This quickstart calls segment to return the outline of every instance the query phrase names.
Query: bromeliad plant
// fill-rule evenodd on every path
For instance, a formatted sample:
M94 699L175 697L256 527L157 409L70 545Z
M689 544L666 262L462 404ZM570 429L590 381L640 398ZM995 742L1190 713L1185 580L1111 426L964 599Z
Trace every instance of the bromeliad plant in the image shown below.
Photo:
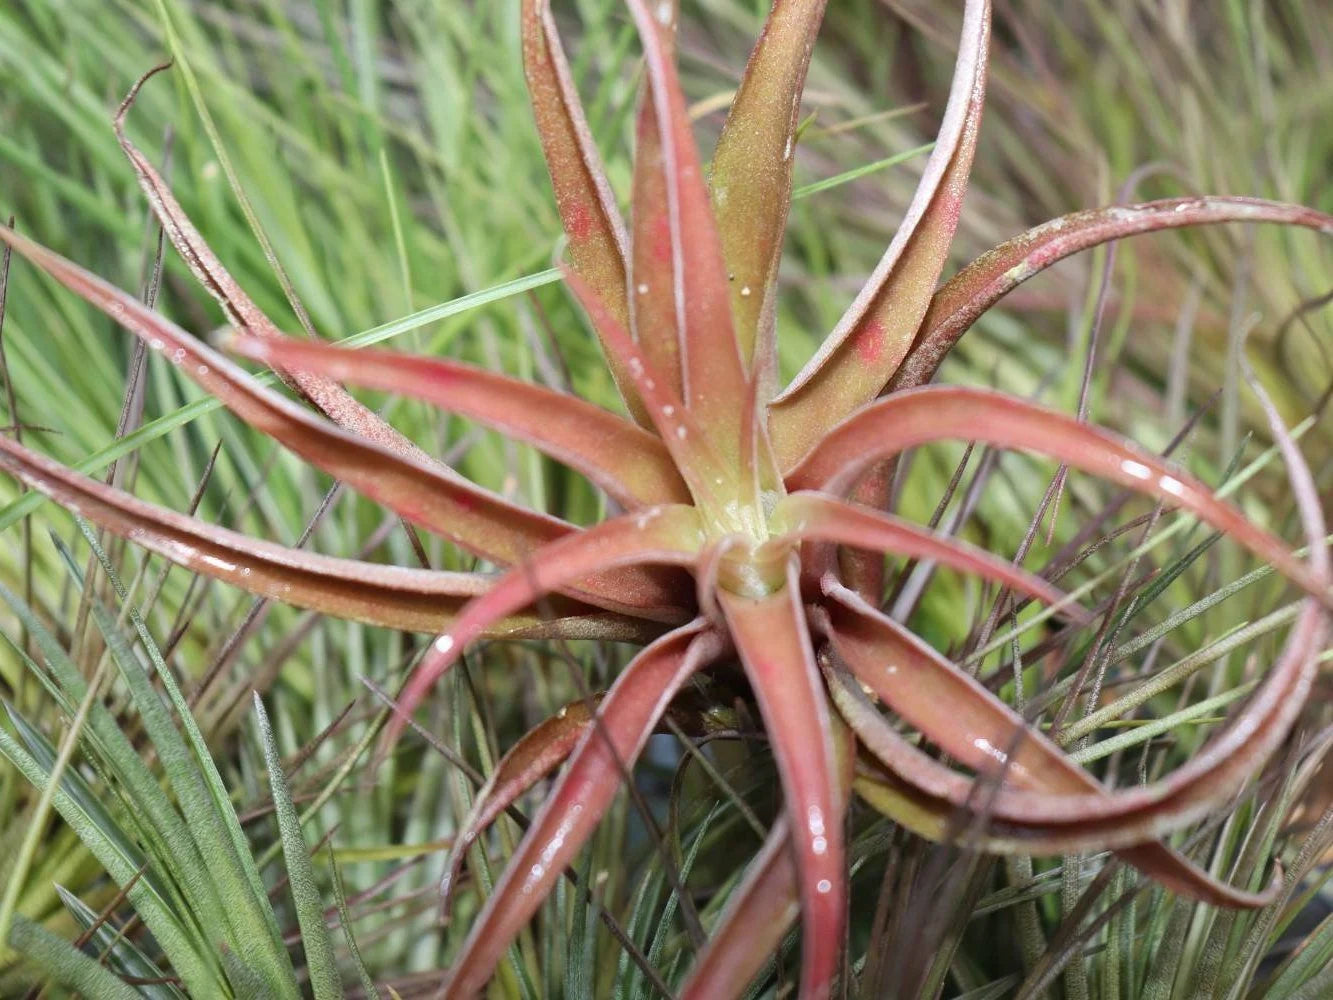
M1305 208L1246 198L1183 198L1081 213L1055 220L996 248L937 288L961 209L982 115L990 15L986 0L967 0L956 72L938 138L901 228L860 294L796 379L778 392L775 294L803 83L824 2L777 0L735 97L708 173L698 156L674 63L675 3L626 0L646 55L628 227L595 153L547 2L523 0L523 50L531 97L566 236L565 281L591 319L629 416L539 386L446 360L346 349L283 337L213 255L148 160L127 140L118 114L118 137L170 239L225 311L234 331L227 348L269 365L323 417L260 385L224 356L119 290L10 229L3 241L141 338L243 419L335 478L507 572L489 576L374 565L283 548L144 503L0 437L0 465L29 485L174 562L268 597L375 624L439 634L401 691L388 745L468 645L486 637L571 637L645 642L606 694L537 728L503 759L452 849L449 883L478 832L521 793L564 762L564 769L472 928L446 983L447 996L475 996L611 804L622 776L693 674L739 660L747 677L780 772L785 808L685 983L684 997L737 995L801 914L803 997L827 996L837 973L848 903L844 823L853 789L905 827L928 837L960 836L983 850L1037 853L1109 849L1178 892L1219 905L1257 906L1266 898L1224 885L1160 840L1231 797L1283 742L1309 691L1332 597L1324 530L1306 467L1278 427L1311 550L1306 563L1189 475L1122 439L1031 403L992 392L926 385L955 341L1009 290L1059 259L1113 239L1172 227L1238 221L1273 222L1333 232L1333 218ZM1238 717L1175 774L1152 785L1110 792L991 691L882 612L884 554L923 559L979 575L1082 622L1085 613L1048 582L998 558L885 513L888 473L902 451L946 438L1041 454L1190 512L1269 562L1309 594L1280 659ZM417 397L534 446L588 478L625 512L587 529L509 503L424 454L346 393L344 382ZM973 782L903 735L870 696L950 759L995 783L983 807L973 801Z

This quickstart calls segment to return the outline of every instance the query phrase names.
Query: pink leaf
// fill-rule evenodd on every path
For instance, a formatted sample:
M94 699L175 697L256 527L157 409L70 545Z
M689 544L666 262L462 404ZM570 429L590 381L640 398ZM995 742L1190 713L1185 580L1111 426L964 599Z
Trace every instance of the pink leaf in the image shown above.
M622 360L653 424L696 500L714 507L721 506L720 486L735 479L738 473L724 465L710 439L704 434L701 424L672 389L669 379L656 369L644 349L634 342L591 288L576 275L566 272L566 281L598 330L608 351Z
M742 434L750 432L738 426L736 401L745 393L747 377L736 342L722 251L685 103L662 23L644 0L627 0L645 50L649 91L658 124L666 195L677 330L682 334L684 400L723 457L733 466L742 448ZM636 282L644 282L644 275L636 275Z
M1080 619L1085 616L1059 589L1037 576L964 542L938 534L894 516L814 492L796 492L780 500L772 515L774 530L781 534L777 544L789 538L826 542L918 559L932 560L963 572L975 574L1064 610Z
M155 167L128 138L124 129L124 120L140 89L150 77L168 67L164 65L151 70L137 81L121 105L114 121L117 139L135 171L140 185L164 231L200 283L218 302L231 323L259 337L280 337L277 327L254 303L223 265L194 226ZM377 415L358 402L333 380L312 375L278 371L284 381L338 425L385 448L426 464L434 464L420 449Z
M525 792L555 769L569 757L593 723L593 703L581 700L563 707L558 714L543 721L527 733L505 754L484 786L477 791L473 807L459 827L449 851L440 888L442 912L447 915L451 896L456 885L467 851L483 831Z
M934 149L904 221L870 279L819 350L771 407L770 431L780 467L785 470L832 425L878 395L906 355L933 294L953 238L972 163L984 103L990 21L989 0L968 0L950 96Z
M822 21L826 0L774 0L762 34L752 52L710 164L712 201L731 283L731 305L741 355L766 384L776 378L773 312L776 279L791 196L794 146L804 84L813 46Z
M0 436L0 467L93 522L192 571L216 578L255 594L340 617L392 628L431 632L445 629L467 602L489 590L492 580L484 575L404 568L325 556L260 540L148 503L71 470ZM492 624L490 636L643 637L656 629L620 615L604 614L565 598L554 598L541 615L510 616Z
M725 641L699 621L672 632L644 650L626 667L597 709L597 724L586 732L566 769L540 810L469 933L442 993L447 998L469 998L480 994L512 940L536 911L556 880L593 831L619 789L625 770L633 764L674 695L696 670L724 652Z
M571 267L595 290L623 326L629 322L626 288L625 227L589 131L547 0L522 0L522 49L527 88L562 222L569 241L567 255ZM637 400L622 365L608 354L608 362L623 399L640 424L647 426L646 414Z
M638 108L633 166L631 270L629 300L633 334L650 365L678 397L685 398L682 364L684 349L681 339L683 331L677 311L676 263L672 243L669 184L656 105L650 90L646 87ZM673 0L665 0L670 22L659 29L668 59L673 58L678 4Z
M716 998L740 996L778 947L800 912L797 894L797 878L788 823L785 817L780 817L771 828L759 854L751 864L742 883L732 895L680 992L680 1000L712 1000Z
M1248 198L1226 197L1175 198L1080 212L1054 219L992 249L955 275L935 293L909 354L889 384L894 391L928 383L952 346L982 314L1018 285L1068 256L1115 239L1172 228L1232 222L1260 222L1299 226L1333 234L1333 217L1301 206Z
M696 560L703 536L698 515L694 507L675 505L649 509L610 520L553 542L497 579L489 591L465 606L448 632L441 636L411 674L399 694L395 714L385 731L384 746L392 747L412 713L440 677L447 672L469 643L481 637L492 622L530 605L542 597L580 579L617 567L646 563L689 565ZM634 615L673 623L681 620L682 608L655 593L651 577L640 579L639 592L635 593L631 576L622 595L626 605L634 604Z
M1331 609L1333 597L1328 585L1292 554L1279 539L1250 522L1236 508L1216 498L1204 484L1156 456L1101 429L1085 425L1065 415L1008 395L978 389L929 386L899 392L868 406L835 428L799 462L786 481L790 490L814 489L841 495L853 486L867 467L916 446L941 440L971 440L997 447L1028 450L1155 497L1170 506L1185 509L1262 558Z
M886 727L878 734L868 731L843 692L834 688L835 699L859 734L914 793L934 800L936 809L983 808L988 823L1011 850L1052 851L1122 848L1127 860L1181 891L1202 899L1234 905L1263 905L1264 899L1226 888L1152 840L1190 823L1233 796L1283 738L1304 699L1300 676L1308 673L1318 648L1319 612L1311 601L1305 619L1297 624L1281 662L1243 715L1171 776L1151 785L1108 792L1048 739L963 671L845 588L832 583L826 608L833 647L852 672L899 716L967 767L1030 791L998 790L984 792L974 804L972 782L925 756Z
M448 412L461 414L539 449L586 476L618 502L631 509L652 504L688 501L689 494L659 438L615 415L569 395L453 361L374 350L354 350L287 339L236 338L226 346L234 352L285 368L317 373L345 383L393 392L429 402Z
M476 554L503 563L515 564L543 545L570 532L570 526L559 519L525 510L464 480L443 466L422 464L322 421L284 398L257 385L243 370L134 298L12 230L0 226L0 239L178 365L182 372L243 419L316 466L406 518L453 541ZM606 592L608 603L622 608L626 589L619 580L587 581L583 584Z
M784 589L762 598L741 597L721 589L717 595L756 697L779 768L798 870L803 932L801 997L828 997L839 964L847 902L844 820L845 803L841 795L830 718L802 607L795 563L790 564Z

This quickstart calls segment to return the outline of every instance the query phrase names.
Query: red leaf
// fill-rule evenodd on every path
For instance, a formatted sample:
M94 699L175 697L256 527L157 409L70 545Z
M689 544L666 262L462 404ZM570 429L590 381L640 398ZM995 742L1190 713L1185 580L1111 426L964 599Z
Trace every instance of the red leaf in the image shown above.
M762 33L751 54L713 156L711 167L712 202L731 284L731 307L741 354L767 386L776 378L773 313L776 279L791 196L794 146L803 89L812 50L822 21L826 0L774 0Z
M522 0L522 50L528 93L560 214L569 243L567 253L570 266L595 290L623 326L628 324L624 225L589 131L547 0ZM628 408L639 423L647 427L647 417L635 395L623 366L608 353L607 358L615 381Z
M591 726L593 719L593 704L581 700L566 706L556 715L545 720L527 733L504 755L483 787L477 791L473 807L459 828L449 851L440 888L442 912L447 915L451 896L467 852L481 832L524 793L567 759Z
M743 883L733 893L680 992L680 1000L712 1000L716 998L740 996L776 950L800 911L797 893L797 878L788 823L785 817L779 817L770 830L759 854L749 867Z
M574 274L566 272L566 281L598 330L608 351L622 359L633 380L633 384L664 444L697 501L712 508L723 505L721 486L736 479L739 471L725 465L693 414L673 391L668 379L658 372L644 350L634 342L591 288Z
M257 385L242 369L124 292L8 228L0 227L0 239L180 366L182 372L243 419L316 466L407 519L452 540L467 550L500 563L519 564L528 554L571 531L571 526L553 517L526 510L472 484L440 464L424 465L320 420L284 398ZM619 578L605 581L587 580L582 583L605 593L609 604L622 608L627 589Z
M1176 198L1074 213L1045 223L990 250L954 276L935 293L911 351L888 385L894 391L928 383L951 348L975 321L1016 286L1068 256L1113 240L1171 228L1232 222L1263 222L1306 227L1333 234L1333 217L1301 206L1248 198L1220 197Z
M580 579L617 567L646 563L689 565L695 561L703 537L696 509L682 504L649 509L610 520L552 543L500 577L487 592L464 607L448 632L441 636L411 674L399 694L394 717L385 729L384 746L393 746L411 714L440 677L447 672L468 644L481 637L492 622L530 605L542 597ZM635 615L668 622L679 622L682 609L656 590L651 578L640 575L639 590L635 593L631 576L622 594L627 606L633 602Z
M695 671L724 651L725 641L699 620L664 637L641 652L624 670L597 709L598 724L585 734L558 783L543 805L472 928L442 992L446 998L469 998L480 994L511 941L536 911L552 886L588 838L620 788L625 769L633 764L673 696Z
M720 243L692 131L663 24L642 0L627 0L645 50L649 91L659 129L671 254L677 329L681 331L684 400L729 466L735 464L742 449L742 436L751 429L738 427L737 400L743 398L748 378L738 350L731 314L728 283ZM670 5L657 8L666 11L668 23L671 19ZM636 282L643 282L647 276L636 274Z
M852 672L898 715L966 767L1032 791L1001 788L975 796L972 781L947 769L897 736L889 727L870 732L847 697L859 694L830 682L836 701L860 736L920 800L918 807L939 817L958 810L982 810L988 827L981 834L992 849L1064 852L1121 847L1126 859L1182 893L1212 902L1243 906L1264 905L1265 898L1230 889L1153 840L1195 820L1233 796L1284 736L1305 695L1291 681L1311 664L1318 649L1318 609L1311 604L1306 621L1297 625L1283 659L1266 685L1273 697L1259 696L1224 734L1166 779L1155 784L1109 792L1050 741L967 674L890 619L873 610L848 589L833 584L826 605L833 647Z
M795 563L790 564L785 588L778 592L755 600L719 590L718 597L760 709L780 773L796 858L802 917L801 997L828 997L841 955L847 898L845 845L843 828L845 804L839 790L838 770L828 709L801 604Z
M124 129L124 120L140 89L149 78L168 66L164 65L151 70L137 81L121 105L114 121L117 139L135 171L140 185L164 231L200 283L218 302L231 323L259 337L281 337L275 325L254 303L223 265L194 226L155 167L128 138ZM338 425L385 448L426 464L435 464L424 452L376 414L358 402L334 381L313 375L278 371L285 382Z
M689 494L660 439L615 415L572 396L453 361L374 350L354 350L287 339L236 338L226 346L233 352L282 367L318 373L342 382L398 393L429 402L448 412L461 414L539 449L586 476L620 504L632 509L647 505L688 501Z
M771 406L770 431L781 469L787 469L832 425L878 395L906 355L933 294L953 238L972 163L984 103L991 6L988 0L968 0L950 96L934 149L904 221L870 279L813 358Z
M1065 415L1011 396L980 389L928 386L899 392L868 406L831 431L796 467L787 479L789 490L814 489L841 495L853 486L866 467L916 446L940 440L971 440L1002 448L1018 448L1047 456L1077 469L1103 477L1190 512L1269 563L1328 607L1333 609L1333 595L1327 583L1294 556L1280 540L1247 520L1236 508L1216 498L1204 484L1152 454L1101 429L1085 425Z
M1003 585L1056 607L1081 620L1085 615L1060 590L1041 578L970 544L928 530L894 516L814 492L796 492L780 500L772 515L773 528L781 536L774 544L783 544L784 539L797 538L831 543L893 554L915 559L931 560Z
M330 557L265 542L146 502L82 475L0 436L0 468L99 525L192 571L216 578L255 594L340 617L400 629L439 633L468 601L488 591L492 580L480 574L422 570ZM494 636L641 637L654 631L651 625L615 614L603 614L566 598L556 598L538 614L496 620L488 633Z
M663 156L662 135L651 90L646 87L638 108L633 166L631 271L629 300L633 334L650 365L678 397L685 398L682 364L684 349L681 339L683 332L677 312L677 282L671 230L669 180ZM662 44L668 59L673 58L678 4L673 0L665 0L670 23L661 27Z

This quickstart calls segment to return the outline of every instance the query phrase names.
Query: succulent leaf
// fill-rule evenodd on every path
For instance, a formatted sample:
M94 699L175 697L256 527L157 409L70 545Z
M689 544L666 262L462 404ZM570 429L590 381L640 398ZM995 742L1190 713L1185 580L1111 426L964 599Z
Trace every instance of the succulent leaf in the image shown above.
M784 589L762 598L741 597L722 590L718 594L732 638L753 687L778 765L797 868L803 928L800 996L814 998L829 997L841 954L847 898L844 823L845 800L839 794L838 768L831 722L802 605L795 564L791 564Z
M1085 616L1060 590L1041 578L962 541L934 533L900 518L818 493L804 491L789 495L779 502L773 514L774 521L783 531L781 538L823 542L880 553L889 553L913 559L932 560L960 571L977 575L1049 604L1076 620L1084 620Z
M488 591L492 578L479 574L415 569L326 556L266 542L140 500L127 493L82 475L0 436L0 468L104 528L189 569L260 595L331 615L387 627L426 632L442 632L468 601ZM641 619L601 612L566 598L554 597L543 613L507 617L494 623L488 634L493 637L566 637L609 638L616 635L641 639L646 633Z
M255 304L217 258L149 159L129 140L123 123L145 81L171 64L154 68L136 82L113 118L117 141L134 169L141 188L165 232L198 281L219 303L231 323L261 338L281 336L276 326ZM425 464L435 464L424 452L376 414L356 400L334 381L311 373L279 371L283 380L336 424L383 447Z
M813 358L774 402L770 416L770 430L780 467L786 471L829 427L878 395L908 352L942 271L957 224L975 150L984 101L991 10L989 0L968 0L965 8L959 54L943 123L919 186L901 226L870 279Z
M752 862L741 885L734 891L680 992L680 1000L708 1000L712 998L741 996L778 947L800 912L797 890L797 876L788 822L785 816L774 821L759 853Z
M398 697L396 715L385 730L385 747L392 747L413 711L441 676L456 662L466 645L479 638L497 621L580 579L617 567L632 567L624 584L622 609L651 620L676 623L686 616L672 593L660 590L657 579L642 572L643 564L689 565L697 560L703 529L696 509L686 505L670 505L648 509L613 519L553 542L498 578L492 587L462 609L449 631L441 635L409 677Z
M1029 402L985 390L923 387L960 335L1014 286L1063 257L1106 241L1171 227L1237 221L1273 222L1333 232L1333 216L1245 197L1172 199L1069 215L998 246L937 290L965 192L984 102L991 3L965 0L960 52L939 137L904 222L863 290L792 384L775 398L775 285L792 184L792 151L806 72L826 0L776 0L744 73L706 183L675 65L676 0L626 0L647 60L646 86L638 112L629 235L594 147L547 0L521 0L522 53L534 114L566 237L565 283L588 315L635 424L571 396L463 364L284 338L216 258L122 124L142 79L116 115L117 136L169 237L236 328L230 347L269 366L334 422L314 416L130 296L6 227L0 239L158 351L250 425L397 514L506 569L496 576L401 569L284 548L145 503L0 437L0 467L98 523L184 566L273 599L390 627L440 632L404 684L383 740L389 748L436 683L477 639L523 636L614 638L647 643L604 694L577 703L531 731L503 757L462 826L446 862L445 899L479 833L522 793L567 762L470 932L443 990L450 998L480 995L502 957L596 827L649 737L697 670L740 661L776 759L785 807L683 986L687 1000L738 996L760 972L799 913L802 918L801 998L828 998L840 971L849 889L845 827L853 789L908 830L996 852L1109 850L1174 891L1221 906L1260 907L1273 897L1230 887L1160 841L1235 795L1286 739L1312 687L1333 604L1333 580L1313 478L1270 402L1259 393L1286 465L1311 552L1306 563L1191 476L1119 437ZM902 451L946 439L1031 452L1128 487L1206 522L1276 568L1307 594L1278 661L1233 720L1173 773L1145 786L1110 790L997 695L879 610L886 553L934 561L1045 602L1080 625L1089 617L1053 584L1005 560L883 512L891 464ZM508 502L424 454L349 395L342 382L417 397L530 445L585 476L629 512L586 528ZM900 734L897 720L977 777L957 772Z
M787 478L788 489L812 489L841 494L852 488L866 469L911 447L942 440L976 441L997 447L1022 449L1057 460L1073 468L1102 477L1188 511L1227 535L1273 566L1326 607L1333 610L1333 591L1325 580L1294 556L1280 540L1251 522L1233 506L1216 498L1205 484L1158 457L1114 435L1028 401L986 390L939 386L925 386L896 393L867 406L835 428L806 455Z
M233 352L276 366L317 373L344 383L393 392L428 402L445 411L462 415L531 445L587 477L616 501L629 509L689 500L689 494L660 439L623 418L572 396L462 363L380 350L355 350L282 338L269 340L241 336L225 345Z
M908 355L889 383L892 391L928 384L952 346L981 316L1018 285L1073 254L1117 239L1174 228L1227 223L1270 223L1307 228L1333 235L1333 216L1302 206L1251 198L1210 196L1178 198L1078 212L1051 220L993 248L960 271L935 293Z
M569 533L571 526L556 518L520 508L437 464L425 465L320 420L284 398L259 386L240 368L134 298L60 256L8 228L0 227L0 239L147 343L152 349L165 353L190 378L243 419L316 466L424 528L436 532L476 554L504 564L516 564L548 542ZM622 606L623 588L611 582L585 581L596 588L605 587L608 601Z
M925 836L947 831L987 850L1014 853L1065 853L1119 846L1123 859L1184 894L1215 905L1266 906L1267 895L1245 893L1225 885L1172 850L1151 840L1235 794L1235 786L1217 769L1206 776L1206 794L1212 801L1192 814L1179 809L1153 826L1132 815L1141 788L1110 793L1045 736L963 671L887 617L864 605L856 595L840 586L830 589L833 600L826 604L833 650L858 681L851 685L837 666L825 667L833 699L864 745L897 779L886 788L910 805L902 818ZM897 714L960 763L1002 784L979 792L973 781L952 771L907 742L876 713L857 684L864 684ZM1113 824L1097 825L1093 814L1104 808L1117 814ZM1242 778L1252 773L1253 759L1237 760L1234 772ZM1295 656L1309 653L1300 639Z
M771 392L776 375L774 309L777 273L791 198L795 142L805 78L827 0L774 0L762 33L751 54L713 156L709 183L731 287L731 306L741 353L766 388L765 400Z
M682 365L684 356L683 329L677 305L677 266L672 247L669 182L656 103L648 86L643 89L636 120L632 191L632 225L629 303L634 337L651 366L682 401L686 395ZM665 0L668 23L658 28L664 49L673 54L679 3Z
M569 69L548 0L522 0L522 53L529 98L568 244L567 255L569 266L595 290L623 326L630 322L625 280L627 271L625 226L592 138ZM621 364L608 354L607 361L623 400L638 423L648 426L647 416L630 386L628 375Z
M735 467L751 429L740 427L737 401L744 398L748 377L739 352L730 307L730 295L717 228L669 42L669 28L674 18L671 4L655 4L652 11L644 0L627 0L645 51L649 98L654 106L666 194L666 213L677 330L679 330L684 401L725 461ZM640 340L653 334L640 329Z
M634 763L677 690L701 667L724 652L725 645L720 636L697 621L672 632L646 648L625 668L597 708L595 725L584 734L565 771L533 821L515 855L473 926L443 990L447 998L479 995L511 941L525 925L595 827L619 789L626 769Z

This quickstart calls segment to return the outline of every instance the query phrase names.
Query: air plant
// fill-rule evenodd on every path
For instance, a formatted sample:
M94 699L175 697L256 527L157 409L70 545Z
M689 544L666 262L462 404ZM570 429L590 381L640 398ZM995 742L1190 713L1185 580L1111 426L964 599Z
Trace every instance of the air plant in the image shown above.
M777 0L746 68L708 171L698 155L674 61L676 3L626 0L644 48L647 85L638 112L629 225L598 161L547 2L522 0L523 55L533 107L566 236L565 283L589 316L625 406L625 416L555 391L452 361L287 339L226 272L122 126L133 91L116 118L118 136L167 235L229 317L228 351L269 365L322 416L259 384L234 362L121 291L10 229L1 239L168 358L242 419L365 496L506 571L491 575L375 565L280 547L150 505L0 437L0 467L104 527L188 568L265 596L361 621L438 635L399 693L386 749L465 649L482 638L542 637L632 640L646 644L604 694L535 729L504 758L463 827L448 864L452 882L467 846L508 803L564 763L560 774L474 924L445 983L446 996L475 996L610 806L624 773L695 673L740 662L781 775L784 808L681 989L686 998L738 995L800 913L802 997L828 996L838 971L848 904L845 821L853 790L909 830L997 852L1060 853L1108 849L1177 892L1218 905L1260 906L1267 897L1228 886L1161 841L1235 795L1284 741L1309 692L1333 595L1324 528L1301 455L1276 424L1310 546L1306 562L1183 470L1106 431L999 392L929 385L945 354L978 317L1024 280L1077 251L1138 233L1221 222L1271 222L1333 232L1333 218L1303 207L1247 198L1193 196L1066 215L1001 245L938 285L958 220L982 119L990 19L987 0L967 0L955 73L940 132L902 226L860 293L793 383L778 391L775 296L804 78L825 5L821 0ZM885 512L893 460L906 450L940 440L969 441L1046 456L1194 515L1272 565L1309 595L1278 662L1238 716L1174 774L1150 785L1111 792L986 686L881 611L885 554L923 559L976 575L1043 603L1073 625L1088 615L1049 582L998 557ZM513 504L426 455L347 394L344 383L416 397L533 446L586 477L625 512L586 528ZM994 786L983 807L972 796L974 782L906 737L893 720Z

